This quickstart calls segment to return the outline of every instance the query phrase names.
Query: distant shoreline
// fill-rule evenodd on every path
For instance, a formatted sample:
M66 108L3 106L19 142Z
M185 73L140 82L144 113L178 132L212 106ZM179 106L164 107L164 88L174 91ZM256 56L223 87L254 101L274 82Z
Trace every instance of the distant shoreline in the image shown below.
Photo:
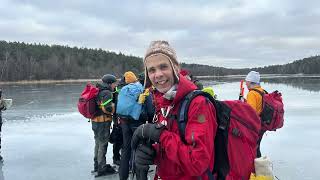
M91 82L97 82L101 80L99 79L66 79L64 80L33 80L13 81L8 81L0 82L0 84L10 85L13 84L42 84L61 83L72 83ZM319 77L320 79L320 74L307 75L305 74L261 74L261 78L270 78L289 77ZM202 79L221 78L243 78L247 75L227 75L223 76L194 76L197 77L198 79Z
M320 77L320 74L260 74L261 76L261 78L270 78L287 77ZM200 79L219 78L243 78L241 77L245 78L247 76L245 75L226 75L222 76L194 76Z

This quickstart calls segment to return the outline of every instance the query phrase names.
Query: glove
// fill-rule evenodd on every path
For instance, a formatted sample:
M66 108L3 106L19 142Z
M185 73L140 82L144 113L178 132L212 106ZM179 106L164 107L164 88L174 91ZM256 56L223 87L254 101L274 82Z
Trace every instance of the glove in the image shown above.
M138 127L135 131L132 137L131 144L131 146L133 150L136 149L138 144L142 142L150 142L150 140L154 141L155 142L159 142L159 140L161 133L165 127L164 125L160 124L153 124L147 123L149 124L143 124Z
M134 154L134 164L137 171L148 171L150 165L154 164L154 159L156 155L156 151L152 148L151 144L149 145L143 144L139 144Z
M144 103L146 99L146 98L145 94L140 94L138 100L139 105L140 104L144 104Z

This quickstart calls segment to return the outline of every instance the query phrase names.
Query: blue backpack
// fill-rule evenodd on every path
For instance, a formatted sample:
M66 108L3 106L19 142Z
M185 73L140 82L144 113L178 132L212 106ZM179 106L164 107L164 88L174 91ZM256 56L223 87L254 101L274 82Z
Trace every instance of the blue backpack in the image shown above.
M138 103L138 100L139 96L143 91L143 87L140 82L135 82L137 83L131 83L121 88L120 92L119 92L117 105L116 110L117 108L117 113L119 116L131 118L135 120L139 120L139 117L141 113L142 107L142 105Z

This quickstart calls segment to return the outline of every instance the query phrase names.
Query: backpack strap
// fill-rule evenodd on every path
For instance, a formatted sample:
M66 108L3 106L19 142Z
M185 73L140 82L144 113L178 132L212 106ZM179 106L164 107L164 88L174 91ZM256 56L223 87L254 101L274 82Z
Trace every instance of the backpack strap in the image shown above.
M194 90L185 96L185 98L183 99L178 111L177 118L178 127L180 136L182 140L186 145L187 143L185 139L185 131L188 120L188 112L191 102L195 97L200 96L204 96L207 100L211 102L215 108L216 112L217 121L218 127L218 129L223 130L223 131L228 130L230 117L231 110L227 105L222 102L215 99L208 93L200 90Z
M187 143L185 139L185 131L188 119L188 113L189 107L193 99L200 95L205 97L205 98L209 99L210 103L211 101L216 108L215 102L216 102L215 100L210 94L200 90L195 90L186 95L182 101L181 105L180 105L177 117L177 121L180 137L182 141L186 144L188 144ZM214 177L209 167L206 171L206 173L208 176L209 180L214 180ZM201 179L200 175L198 178Z
M185 139L185 131L188 119L188 111L192 100L196 97L201 95L206 97L209 101L213 103L214 107L215 105L215 101L213 97L209 94L200 90L196 90L192 91L184 97L180 106L179 109L177 116L177 120L179 132L181 138L184 143L187 144L186 140Z
M209 93L204 92L200 90L195 90L186 95L181 104L179 108L177 121L180 137L182 141L186 144L185 135L185 131L188 119L188 110L191 102L195 97L200 96L204 96L207 100L211 102L215 108L218 127L216 137L214 141L217 143L225 142L227 138L229 129L230 121L230 114L232 109L222 102L214 99ZM215 154L220 156L216 157L216 161L212 172L208 167L207 171L206 171L210 180L215 178L212 174L217 174L218 179L225 179L227 174L230 169L230 165L228 160L227 146L221 147L215 147ZM221 162L218 168L216 167L217 161Z
M264 106L264 95L269 93L267 91L263 89L263 92L260 91L256 89L251 89L251 90L256 92L260 94L262 97L262 110ZM260 113L259 117L261 115Z
M262 97L266 94L268 94L268 92L267 91L263 89L263 92L260 91L256 89L251 89L251 90L259 93Z

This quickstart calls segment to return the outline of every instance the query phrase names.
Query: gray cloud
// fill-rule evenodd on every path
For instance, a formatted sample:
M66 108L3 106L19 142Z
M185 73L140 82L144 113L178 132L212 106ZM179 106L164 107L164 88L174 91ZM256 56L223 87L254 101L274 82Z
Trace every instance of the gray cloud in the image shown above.
M201 0L194 2L180 0L171 2L167 0L159 2L153 1L106 1L102 0L92 1L81 0L75 1L68 1L58 0L54 1L32 0L2 0L0 8L0 37L5 40L67 45L72 46L99 48L139 56L143 56L146 48L150 41L157 39L167 39L176 49L180 60L187 63L197 63L228 67L252 67L287 63L294 60L313 55L319 54L320 40L320 25L317 21L320 17L320 1L308 1L284 0L280 2L273 0L262 0L255 2L248 0L230 0L215 2Z

